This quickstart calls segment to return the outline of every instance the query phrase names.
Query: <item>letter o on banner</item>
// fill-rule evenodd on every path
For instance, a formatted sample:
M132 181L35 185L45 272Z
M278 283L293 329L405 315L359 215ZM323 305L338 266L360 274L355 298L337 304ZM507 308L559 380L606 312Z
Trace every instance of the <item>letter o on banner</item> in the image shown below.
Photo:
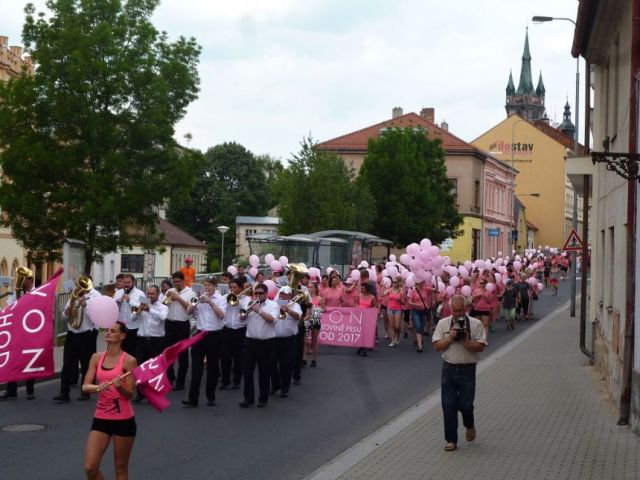
M22 322L24 330L29 333L36 333L40 331L44 327L45 323L45 317L42 311L37 309L33 309L28 311L23 317ZM27 323L27 318L34 315L39 318L39 324L34 328L30 328Z
M11 340L11 334L10 332L5 330L6 331L0 331L0 349L4 349L5 348L10 344ZM2 335L6 336L6 340L3 344L2 339Z

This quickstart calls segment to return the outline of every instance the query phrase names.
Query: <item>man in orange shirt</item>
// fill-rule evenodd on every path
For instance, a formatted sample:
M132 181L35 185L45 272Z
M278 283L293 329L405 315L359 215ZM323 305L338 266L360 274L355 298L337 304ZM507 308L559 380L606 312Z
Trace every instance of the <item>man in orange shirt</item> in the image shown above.
M185 266L181 267L180 271L184 274L184 284L186 288L192 286L195 281L196 269L192 266L193 262L192 258L188 257L185 260Z

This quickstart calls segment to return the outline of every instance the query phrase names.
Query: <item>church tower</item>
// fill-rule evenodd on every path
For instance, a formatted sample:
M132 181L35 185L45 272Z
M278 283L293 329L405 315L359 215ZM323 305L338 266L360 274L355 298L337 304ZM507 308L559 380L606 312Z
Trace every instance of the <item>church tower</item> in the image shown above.
M519 81L517 91L515 88L511 71L506 90L506 103L505 108L508 116L516 113L528 120L536 120L544 118L545 114L545 108L544 104L545 96L545 89L541 72L540 74L537 87L533 86L531 67L531 56L529 48L528 33L527 27Z
M567 98L566 103L564 107L563 121L559 127L562 132L569 137L575 138L575 127L571 120L571 109Z

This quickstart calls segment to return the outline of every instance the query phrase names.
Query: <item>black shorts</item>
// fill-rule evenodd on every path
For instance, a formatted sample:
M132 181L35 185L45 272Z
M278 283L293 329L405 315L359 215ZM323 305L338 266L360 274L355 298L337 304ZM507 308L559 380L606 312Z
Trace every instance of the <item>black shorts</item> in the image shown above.
M95 418L94 417L91 429L97 431L104 433L110 436L135 437L137 432L137 428L134 416L130 418L123 420L111 420Z
M474 318L478 318L478 316L490 316L490 313L492 312L486 311L481 311L473 309L468 315Z

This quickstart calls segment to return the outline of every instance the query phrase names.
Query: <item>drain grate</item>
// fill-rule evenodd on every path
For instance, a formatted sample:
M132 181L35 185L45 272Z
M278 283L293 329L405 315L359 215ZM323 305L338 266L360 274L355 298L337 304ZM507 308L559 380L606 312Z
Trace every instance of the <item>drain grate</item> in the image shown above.
M36 424L15 424L13 425L7 425L2 427L1 430L5 432L12 433L35 432L44 430L48 428L46 425Z

